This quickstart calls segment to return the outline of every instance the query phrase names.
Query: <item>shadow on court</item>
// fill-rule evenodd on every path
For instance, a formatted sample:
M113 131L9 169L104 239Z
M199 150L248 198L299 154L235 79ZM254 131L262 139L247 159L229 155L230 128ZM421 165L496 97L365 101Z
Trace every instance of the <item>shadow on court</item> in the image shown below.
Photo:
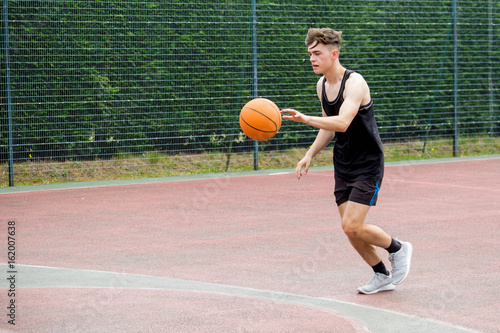
M0 193L1 245L1 330L20 332L370 332L499 332L500 230L500 158L439 161L433 164L413 163L387 166L377 206L371 209L366 222L378 225L395 237L412 242L414 249L411 273L394 291L370 295L358 295L355 289L372 278L372 272L350 245L342 231L333 198L333 174L331 170L315 170L297 182L294 173L227 175L215 178L11 193ZM8 221L15 221L15 259L12 268L7 265ZM15 325L9 324L9 314L14 314ZM389 268L386 251L380 251ZM8 309L14 299L15 310Z

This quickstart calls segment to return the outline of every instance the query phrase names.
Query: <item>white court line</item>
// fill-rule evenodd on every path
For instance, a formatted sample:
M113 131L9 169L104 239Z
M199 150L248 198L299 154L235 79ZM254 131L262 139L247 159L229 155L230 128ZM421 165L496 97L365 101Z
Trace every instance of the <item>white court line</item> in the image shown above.
M331 299L266 290L196 281L144 275L90 270L70 269L53 267L29 265L16 265L17 273L19 279L16 288L104 288L142 290L150 289L159 290L177 290L210 293L259 299L315 308L322 311L335 312L356 320L366 326L371 332L378 333L420 332L453 333L477 332L471 330L446 323L373 307ZM7 279L0 279L0 288L9 288ZM4 272L8 271L7 263L0 265L0 270Z

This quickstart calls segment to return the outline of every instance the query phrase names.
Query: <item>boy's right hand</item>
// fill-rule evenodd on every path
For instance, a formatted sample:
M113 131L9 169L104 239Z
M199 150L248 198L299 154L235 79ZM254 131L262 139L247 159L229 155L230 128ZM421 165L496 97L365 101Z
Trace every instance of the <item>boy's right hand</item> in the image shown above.
M303 175L307 175L308 170L312 162L312 157L306 154L298 163L296 169L296 174L299 181L301 177ZM305 168L304 169L304 170L301 169Z

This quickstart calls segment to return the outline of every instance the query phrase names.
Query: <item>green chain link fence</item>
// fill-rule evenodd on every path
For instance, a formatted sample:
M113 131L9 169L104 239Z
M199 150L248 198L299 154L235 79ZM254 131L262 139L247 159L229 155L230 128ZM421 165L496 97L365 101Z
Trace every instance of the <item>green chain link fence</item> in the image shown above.
M500 121L498 97L500 3L496 1L326 1L298 0L256 1L254 14L250 2L216 1L92 1L11 1L3 0L1 69L2 77L0 112L0 186L94 179L147 177L202 172L220 172L254 168L256 145L242 134L237 123L240 108L255 95L272 99L280 108L292 107L309 114L320 114L320 104L314 90L318 78L312 71L304 42L309 27L329 27L343 31L342 64L361 73L370 85L381 135L389 158L433 157L433 150L442 155L493 154L500 152ZM317 131L301 124L286 122L275 137L258 145L259 167L266 167L279 156L299 154L312 143ZM294 167L287 161L278 163L282 167ZM256 41L251 32L255 26ZM252 25L252 13L257 23Z

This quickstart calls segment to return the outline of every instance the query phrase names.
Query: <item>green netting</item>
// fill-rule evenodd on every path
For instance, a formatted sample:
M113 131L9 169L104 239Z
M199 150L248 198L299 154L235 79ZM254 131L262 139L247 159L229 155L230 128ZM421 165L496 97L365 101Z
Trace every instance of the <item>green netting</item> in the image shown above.
M69 161L93 161L95 169L105 160L135 156L161 159L173 156L196 156L222 151L224 163L213 172L231 170L227 157L253 151L254 143L241 134L238 124L238 114L243 104L253 97L252 51L257 51L258 95L274 100L281 108L292 107L310 114L320 115L320 104L315 93L317 77L311 69L304 40L308 27L330 27L343 31L342 65L361 73L369 83L384 144L388 146L407 142L423 146L422 142L432 139L449 146L453 137L497 137L500 130L498 99L499 45L499 3L495 1L459 1L458 5L456 45L452 37L452 1L309 1L257 1L257 50L251 50L251 3L184 1L4 1L8 6L8 21L3 21L3 44L0 62L2 75L0 123L1 186L5 186L9 147L8 109L11 108L13 175L27 172L21 166L28 164L41 172L50 165L61 166L55 172L71 172ZM304 125L286 122L277 137L259 144L260 151L284 151L310 146L317 131ZM457 90L454 90L454 44L457 48ZM181 169L191 161L180 158L173 168ZM498 152L498 144L493 144L493 152ZM458 98L458 106L454 102L454 93ZM249 154L248 165L253 163Z

